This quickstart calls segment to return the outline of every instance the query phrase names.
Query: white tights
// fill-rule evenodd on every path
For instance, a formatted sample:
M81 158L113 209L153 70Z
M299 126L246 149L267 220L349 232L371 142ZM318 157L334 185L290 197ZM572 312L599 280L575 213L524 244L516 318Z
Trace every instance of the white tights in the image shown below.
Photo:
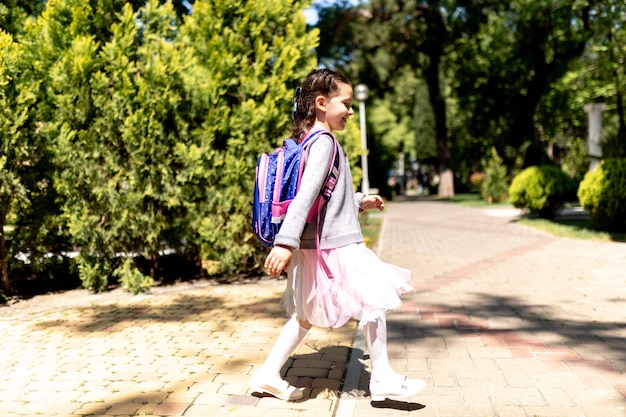
M273 377L280 377L280 371L283 365L305 337L309 329L302 326L294 314L284 326L268 356L258 372Z
M371 363L372 370L371 377L371 381L381 381L398 375L392 369L389 362L387 348L387 336L386 311L382 311L371 321L367 322L364 326L366 341ZM309 329L302 326L295 315L286 322L268 356L258 372L273 377L280 377L280 370L290 356L302 341L308 332Z
M387 348L387 333L386 312L382 311L371 321L367 322L364 326L366 341L371 363L371 380L376 382L392 378L397 375L392 369L389 362Z

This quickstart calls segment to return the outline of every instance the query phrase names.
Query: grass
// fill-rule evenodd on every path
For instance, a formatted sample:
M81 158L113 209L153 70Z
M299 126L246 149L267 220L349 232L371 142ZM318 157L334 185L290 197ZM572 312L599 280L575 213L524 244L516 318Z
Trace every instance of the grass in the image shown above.
M558 217L553 220L521 216L516 222L545 232L557 237L585 240L604 241L626 242L626 233L609 230L594 223L590 218L578 216L575 218L569 218L565 216ZM459 204L467 207L478 208L513 207L508 203L508 199L503 202L490 204L486 201L480 198L477 193L466 193L462 194L457 194L452 198L438 200ZM371 248L376 246L382 224L382 219L369 216L365 213L361 213L360 218L361 226L367 245Z
M521 218L518 222L525 225L538 229L558 237L587 240L626 242L626 233L622 232L615 232L599 226L594 223L589 219L570 219L558 218L554 220L550 220L537 218Z
M569 218L565 215L552 220L528 217L521 217L517 222L527 226L532 227L558 237L586 240L626 242L626 233L613 231L596 224L588 217L583 217ZM448 201L469 207L480 208L504 206L510 206L508 199L501 203L490 204L484 200L481 199L477 193L470 193L466 194L458 194L452 198L441 200Z
M360 214L359 218L361 226L361 228L366 244L370 248L374 248L378 240L382 223L382 218L373 218L365 212Z

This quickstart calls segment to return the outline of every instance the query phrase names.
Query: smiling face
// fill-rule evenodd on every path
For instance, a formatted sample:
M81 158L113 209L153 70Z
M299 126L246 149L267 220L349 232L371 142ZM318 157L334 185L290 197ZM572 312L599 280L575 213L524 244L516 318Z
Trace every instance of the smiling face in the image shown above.
M352 108L353 94L353 90L351 85L346 83L339 83L335 94L330 97L318 96L316 102L318 115L317 119L319 124L329 131L338 130L342 130L345 128L347 121L355 112Z

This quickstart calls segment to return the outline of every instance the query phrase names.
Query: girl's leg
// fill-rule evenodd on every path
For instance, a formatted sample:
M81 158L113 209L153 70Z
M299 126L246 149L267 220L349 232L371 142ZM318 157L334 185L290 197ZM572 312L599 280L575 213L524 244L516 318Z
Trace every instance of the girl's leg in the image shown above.
M303 392L299 389L290 385L281 378L280 371L282 367L289 357L302 341L308 332L311 326L306 322L300 322L295 315L284 326L279 336L265 361L258 371L254 374L251 380L250 386L253 390L274 395L278 398L288 401L296 400L302 398Z
M384 401L385 398L394 399L401 399L410 397L416 394L425 388L426 384L424 380L420 379L412 379L394 372L389 363L387 349L387 336L386 313L382 310L375 319L365 324L364 328L371 364L370 393L373 401Z

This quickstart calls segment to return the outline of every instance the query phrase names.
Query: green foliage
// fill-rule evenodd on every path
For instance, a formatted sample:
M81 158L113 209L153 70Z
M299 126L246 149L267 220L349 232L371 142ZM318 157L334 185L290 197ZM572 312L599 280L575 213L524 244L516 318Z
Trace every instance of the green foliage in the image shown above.
M184 196L177 182L176 168L180 164L172 154L177 143L186 139L185 103L181 96L184 90L180 73L190 69L186 58L167 39L173 35L172 8L151 3L136 14L127 4L118 16L119 21L111 25L111 39L102 43L84 32L89 29L88 19L92 16L95 25L99 20L97 14L108 10L92 10L87 2L78 2L74 7L74 20L68 25L77 27L75 36L65 37L57 61L51 66L49 87L54 93L55 111L46 132L54 146L54 161L60 168L55 178L55 187L62 199L62 217L66 223L73 244L85 252L79 272L87 287L98 290L103 286L93 271L110 274L104 267L117 264L112 261L121 253L138 252L150 258L164 247L179 243L169 239ZM41 28L57 26L64 17L65 4L51 5L39 23ZM96 260L100 268L87 268L88 263ZM100 257L108 259L108 263L101 263Z
M78 270L78 273L84 287L97 292L103 291L108 286L108 278L111 267L111 262L108 258L101 256L88 256L82 253L74 259L75 264Z
M16 63L19 52L10 35L0 31L0 150L0 284L0 296L10 291L10 286L7 257L5 227L9 214L17 199L26 200L26 190L20 180L18 172L20 160L19 155L26 150L19 143L19 127L22 123L26 112L16 113L19 109L15 102L16 96L16 88L13 81L17 67Z
M459 105L463 111L469 131L474 137L485 138L499 149L505 149L506 144L519 151L525 142L534 142L539 135L547 135L551 139L559 129L553 129L560 119L551 118L556 106L563 105L559 97L551 97L549 104L541 99L552 92L553 85L566 74L570 63L582 55L591 32L589 22L589 10L577 0L530 0L492 4L469 18L478 24L475 29L458 38L453 56L454 78L454 94L459 100ZM572 108L560 108L572 114ZM506 165L512 166L513 161L509 160ZM459 30L466 30L465 26L460 26ZM564 113L556 112L560 117Z
M47 213L45 205L41 205L37 214L33 217L33 207L42 202L42 196L46 196L49 190L49 180L46 164L40 162L45 156L46 152L34 136L28 134L33 122L32 117L35 100L34 88L23 80L25 62L23 58L24 48L7 33L0 32L0 271L1 291L8 293L12 290L10 277L13 273L10 261L20 252L31 252L33 266L37 263L37 244L45 244L40 234L44 228L41 224Z
M507 171L502 159L498 154L496 149L492 147L491 150L491 154L485 165L485 175L480 184L480 191L481 197L489 202L502 202L506 197L508 188L507 179Z
M567 144L567 152L563 160L562 168L570 177L574 178L577 182L581 181L588 170L589 164L587 153L587 142L580 139L575 139Z
M573 68L581 76L589 73L589 67L598 64L593 58L602 58L604 79L610 74L607 67L623 61L623 36L624 4L615 0L591 3L578 0L532 0L497 2L480 0L469 2L448 1L410 2L395 0L383 0L353 5L346 1L327 3L320 12L322 37L318 51L323 62L340 62L356 79L369 85L374 97L387 101L386 107L397 117L397 123L409 128L418 138L405 153L421 157L425 144L437 142L437 158L444 161L450 146L452 165L462 179L477 169L476 162L488 155L491 147L496 146L510 172L518 166L522 147L531 142L543 147L566 138L584 137L581 132L586 126L579 93L601 95L606 89L594 81L595 75L589 75L573 85L562 78ZM589 49L587 66L577 66L588 40L595 36L593 31L605 33L591 46L606 50L601 54ZM615 59L607 59L606 44L612 44ZM616 65L616 74L624 73L623 65ZM375 137L374 141L382 141L384 133Z
M307 31L302 11L308 2L195 1L194 11L182 24L172 4L151 0L134 9L130 3L119 0L96 4L87 0L50 0L39 18L26 21L21 42L25 67L23 85L31 88L30 99L37 102L30 119L23 120L15 115L28 114L26 105L17 111L13 105L6 113L13 126L34 122L18 132L48 147L33 156L21 151L27 161L37 162L41 170L39 188L61 206L50 205L50 209L20 210L16 222L22 221L23 213L40 215L38 233L55 239L54 252L77 248L81 253L74 261L84 286L98 292L104 289L112 276L133 293L145 290L155 277L143 277L135 261L141 258L152 264L147 270L155 271L161 251L169 248L184 253L188 259L200 258L220 267L213 272L230 272L254 266L263 249L254 239L249 226L251 197L257 155L276 146L289 133L289 113L293 89L315 65L316 30ZM37 196L26 182L24 195L31 199ZM14 162L9 156L2 161L7 167ZM0 135L17 131L7 126Z
M41 0L4 0L0 5L0 29L14 35L18 35L23 32L25 20L30 16L37 16L42 10L45 4L45 2Z
M533 214L543 218L554 218L560 208L567 202L575 198L575 189L576 185L575 181L560 169L550 165L545 165L541 166L533 166L525 169L514 178L509 188L509 195L511 204L518 208L522 208Z
M186 236L188 244L197 245L203 260L220 262L219 272L230 273L243 265L255 268L260 265L260 257L264 252L252 233L250 226L250 207L257 156L279 145L290 132L289 112L294 89L315 66L315 58L311 51L317 43L318 31L307 32L301 4L272 0L262 2L229 0L218 5L208 1L199 1L194 4L194 11L181 28L179 36L181 47L189 49L197 63L195 70L186 73L189 96L194 104L194 111L203 122L190 125L190 136L195 139L194 144L179 146L176 151L190 160L188 167L197 169L184 172L196 195L186 206L186 219L192 232Z
M369 86L372 94L367 106L373 110L368 113L368 141L370 150L370 182L382 190L387 186L387 175L401 151L407 156L406 161L423 160L438 155L440 166L450 167L449 138L447 134L445 89L442 56L449 40L444 17L444 3L385 1L373 1L355 6L347 2L334 2L320 12L322 35L319 50L322 62L332 62L341 66L354 80ZM443 181L452 177L442 176ZM345 13L338 12L342 7ZM448 189L452 190L451 180Z
M152 283L151 277L143 274L137 267L134 260L131 258L124 258L120 266L112 274L118 278L123 288L134 294L137 294L145 291L149 289Z
M589 211L593 220L600 225L607 225L619 231L626 231L626 158L613 158L604 160L601 163L596 169L586 174L578 189L578 197L582 206Z

